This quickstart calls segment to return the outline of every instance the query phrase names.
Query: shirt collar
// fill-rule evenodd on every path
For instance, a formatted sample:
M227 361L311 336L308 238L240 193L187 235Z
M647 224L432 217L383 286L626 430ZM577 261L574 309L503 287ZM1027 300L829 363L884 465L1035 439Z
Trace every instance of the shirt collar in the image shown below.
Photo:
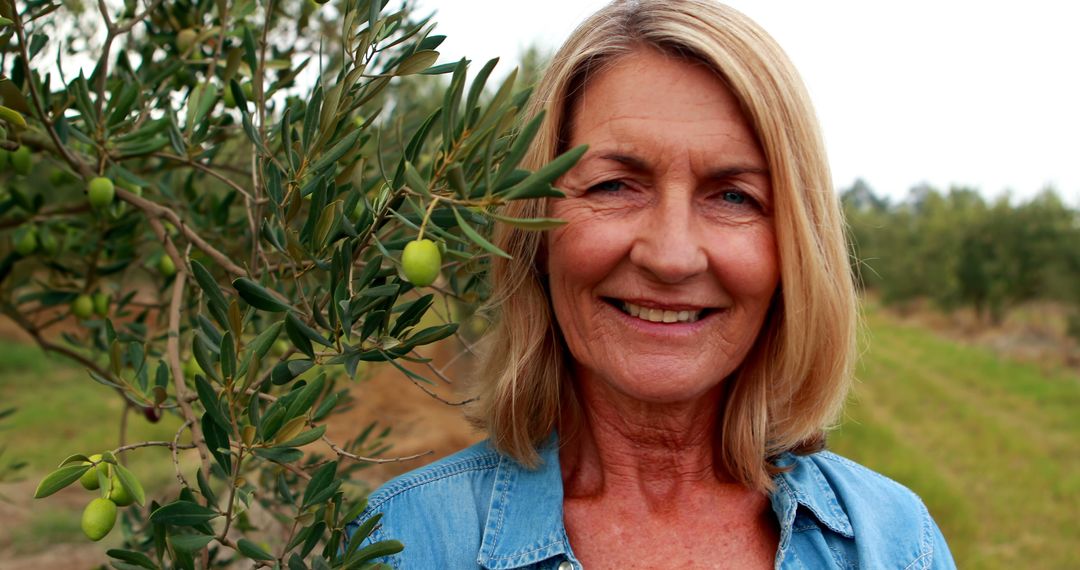
M805 508L822 524L831 530L847 538L853 538L854 534L850 519L842 507L835 492L816 463L811 457L785 453L777 462L777 466L788 468L774 477L776 489L770 497L774 511L780 519L781 528L790 528L794 521L796 504Z
M526 469L513 459L501 454L477 562L483 568L490 570L505 570L527 566L558 555L570 556L563 520L563 486L559 463L557 435L553 433L538 451L542 462L536 470ZM774 477L775 490L770 497L772 507L779 520L782 534L778 552L786 551L798 506L803 507L827 528L847 538L854 538L853 528L832 487L811 457L784 453L777 462L777 466L788 469Z
M538 451L542 462L536 470L528 470L511 458L502 455L496 471L494 486L477 562L481 567L491 570L503 570L525 566L562 554L568 554L567 539L563 522L563 495L562 478L559 464L557 435L553 434Z

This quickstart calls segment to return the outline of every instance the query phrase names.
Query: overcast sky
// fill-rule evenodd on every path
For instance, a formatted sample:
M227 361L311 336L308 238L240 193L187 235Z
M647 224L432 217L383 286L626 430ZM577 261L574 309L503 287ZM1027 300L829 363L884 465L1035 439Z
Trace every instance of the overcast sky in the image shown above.
M837 187L847 187L858 177L865 178L875 190L900 200L914 184L926 182L943 189L953 185L975 186L990 198L1007 191L1021 200L1052 183L1069 203L1080 206L1080 32L1080 3L1039 0L1021 2L906 0L902 2L758 0L733 0L728 3L753 18L778 40L803 74L822 124ZM531 43L556 48L580 21L606 2L595 0L420 0L420 14L436 10L437 32L449 36L441 49L443 62L468 57L478 65L498 55L504 72L513 65L518 53Z

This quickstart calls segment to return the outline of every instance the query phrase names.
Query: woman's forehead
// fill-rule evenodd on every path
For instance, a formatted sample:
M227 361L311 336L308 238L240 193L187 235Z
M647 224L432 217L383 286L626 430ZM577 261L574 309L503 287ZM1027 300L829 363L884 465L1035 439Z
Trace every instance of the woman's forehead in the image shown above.
M734 164L746 168L765 168L765 162L754 133L744 116L736 99L720 79L703 65L668 56L654 50L639 50L625 56L589 78L576 99L567 132L571 145L590 144L590 151L583 161L602 158L620 162L627 166L644 168L663 155L673 153L688 156L703 168L729 168Z

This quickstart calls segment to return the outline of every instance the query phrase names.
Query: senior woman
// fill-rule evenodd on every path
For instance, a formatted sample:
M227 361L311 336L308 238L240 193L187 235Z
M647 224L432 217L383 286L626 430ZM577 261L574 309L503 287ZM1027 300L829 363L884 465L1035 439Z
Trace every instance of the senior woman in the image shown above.
M532 113L547 112L529 160L534 167L579 144L590 145L580 162L557 183L567 197L508 206L511 215L560 217L568 223L542 235L505 227L496 240L514 259L495 259L492 273L498 316L479 374L479 404L473 418L489 432L489 440L391 481L373 494L363 517L384 513L374 539L399 538L406 549L386 561L400 568L574 569L631 568L948 568L954 564L940 532L920 500L907 489L859 465L823 450L825 429L835 420L849 386L856 326L856 303L838 202L831 186L824 149L806 92L786 55L762 29L736 11L706 0L617 0L585 21L557 53L535 93Z

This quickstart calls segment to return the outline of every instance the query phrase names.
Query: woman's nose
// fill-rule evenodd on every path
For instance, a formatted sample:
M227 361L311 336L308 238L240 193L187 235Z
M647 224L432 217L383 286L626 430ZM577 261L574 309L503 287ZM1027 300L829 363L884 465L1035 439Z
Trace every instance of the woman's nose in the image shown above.
M658 204L651 208L639 227L630 252L630 261L650 274L660 282L671 284L682 282L705 271L709 265L702 237L696 228L691 203L681 200L661 199Z

